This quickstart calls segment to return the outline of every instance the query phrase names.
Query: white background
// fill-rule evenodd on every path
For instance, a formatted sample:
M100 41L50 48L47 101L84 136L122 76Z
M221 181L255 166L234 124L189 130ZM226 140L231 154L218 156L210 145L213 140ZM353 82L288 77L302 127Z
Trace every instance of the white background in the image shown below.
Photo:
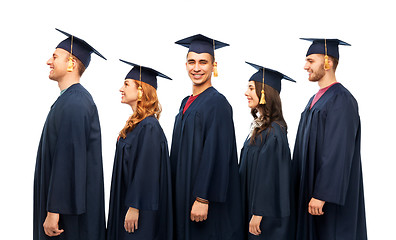
M0 124L1 143L0 148L0 239L30 239L32 234L33 196L33 181L36 153L43 125L50 107L59 95L57 83L48 79L49 67L45 65L57 44L66 37L54 29L61 29L85 40L105 56L108 62L93 54L91 64L84 74L81 82L91 93L97 105L101 122L106 201L107 209L116 138L131 112L129 106L120 104L120 94L118 90L131 67L118 61L119 58L156 69L171 77L173 81L159 78L158 92L163 111L160 121L170 144L174 118L178 111L182 99L191 93L191 84L184 67L187 48L173 44L177 40L199 33L230 44L230 46L216 51L219 77L213 79L214 86L225 95L233 107L238 149L239 151L248 132L251 118L244 95L248 80L255 70L243 62L248 61L278 70L295 79L297 84L284 81L281 94L284 114L289 127L289 143L292 151L300 115L308 100L318 89L317 84L308 82L306 73L303 69L305 54L310 44L299 37L338 38L352 44L351 48L340 46L340 61L336 74L338 80L351 91L359 103L362 128L362 156L368 232L370 239L394 239L394 221L387 220L396 214L394 206L396 177L394 150L395 146L394 75L396 50L394 2L388 1L228 1L223 2L213 1L91 1L25 1L9 1L0 8L0 107L1 111Z

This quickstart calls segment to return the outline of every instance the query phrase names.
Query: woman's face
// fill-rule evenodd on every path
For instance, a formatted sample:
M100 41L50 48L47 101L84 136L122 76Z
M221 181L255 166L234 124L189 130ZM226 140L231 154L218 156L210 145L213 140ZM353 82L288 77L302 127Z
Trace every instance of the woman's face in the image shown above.
M256 108L258 106L259 102L259 98L256 93L255 84L255 82L253 81L249 81L248 86L248 88L246 92L245 93L246 98L247 96L248 103L248 107L252 109Z
M124 103L130 105L133 109L135 105L136 106L138 98L138 87L136 81L132 79L125 79L123 86L121 87L119 91L120 91L122 96L121 103Z

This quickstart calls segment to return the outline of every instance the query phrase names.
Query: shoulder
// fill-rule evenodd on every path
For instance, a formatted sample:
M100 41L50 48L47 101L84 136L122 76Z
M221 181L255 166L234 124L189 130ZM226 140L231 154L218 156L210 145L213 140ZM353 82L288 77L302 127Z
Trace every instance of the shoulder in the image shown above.
M70 106L89 107L95 105L92 98L91 94L80 84L75 84L71 86L60 96L65 100L65 104Z
M205 101L208 101L208 104L205 106L208 107L212 107L216 109L231 109L231 106L225 96L219 92L213 87L210 88L205 91L209 91L205 94Z
M162 139L164 135L163 131L158 121L155 117L151 116L149 116L142 120L132 131L127 133L127 135L124 141L129 143L136 140L133 139L137 139L139 141L141 141L146 138L151 138Z
M160 125L158 120L153 116L149 116L144 119L139 123L137 128L146 133L144 134L151 134L155 135L162 136L163 131L161 126Z
M269 127L260 133L256 138L260 141L261 138L262 140L261 144L262 143L268 144L272 143L283 142L286 140L287 143L287 134L286 129L277 123L276 122L272 122L270 127Z
M346 107L351 105L352 106L357 107L357 102L353 95L352 95L348 89L344 87L341 83L337 84L330 88L333 90L334 97L333 95L333 101L332 105L335 107Z
M76 86L72 86L65 92L59 97L59 102L57 105L57 110L58 114L70 116L90 116L97 115L97 109L95 104L91 96L88 91L84 89L80 84Z
M139 125L142 127L158 127L159 125L159 121L153 116L149 116L147 117L140 122Z

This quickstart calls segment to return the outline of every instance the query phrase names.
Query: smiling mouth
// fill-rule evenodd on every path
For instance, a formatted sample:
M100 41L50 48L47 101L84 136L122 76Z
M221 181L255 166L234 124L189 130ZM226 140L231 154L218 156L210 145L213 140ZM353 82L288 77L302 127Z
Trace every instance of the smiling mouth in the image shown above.
M197 79L202 77L204 75L202 74L192 74L193 77Z

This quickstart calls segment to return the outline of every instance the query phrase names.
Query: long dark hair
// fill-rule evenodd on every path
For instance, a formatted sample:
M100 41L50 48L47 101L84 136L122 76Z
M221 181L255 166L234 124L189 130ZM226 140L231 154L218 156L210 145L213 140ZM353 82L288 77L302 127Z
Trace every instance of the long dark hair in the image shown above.
M270 86L264 83L264 88L266 104L257 104L259 105L251 110L252 117L256 120L262 125L254 129L250 140L250 144L255 144L256 138L260 133L268 128L271 128L271 123L275 122L281 126L287 132L287 125L283 117L282 109L282 105L280 97L279 92ZM261 98L262 83L254 81L256 93L259 99ZM260 116L256 116L258 112Z

